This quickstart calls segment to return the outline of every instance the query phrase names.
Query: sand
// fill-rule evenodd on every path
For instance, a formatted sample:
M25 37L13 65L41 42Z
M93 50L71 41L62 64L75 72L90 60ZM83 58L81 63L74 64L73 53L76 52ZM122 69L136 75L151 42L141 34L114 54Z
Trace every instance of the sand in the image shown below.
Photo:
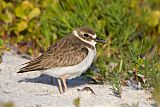
M71 80L68 81L69 88L67 92L61 94L60 95L57 87L57 83L55 77L51 83L51 76L44 74L39 73L41 72L34 72L19 74L16 73L22 65L20 64L22 64L28 61L28 60L23 58L18 55L11 52L4 52L4 54L2 57L3 62L0 65L0 102L4 102L11 101L14 103L15 107L76 107L73 103L74 99L79 98L80 98L80 107L121 107L129 105L130 106L137 105L140 107L152 107L156 104L155 103L153 99L151 99L151 95L149 91L145 90L136 90L131 87L124 86L122 89L122 97L120 98L115 96L112 91L112 86L110 85L102 85L88 84L88 79L85 77L81 76L75 79ZM93 94L89 91L79 91L76 89L82 89L85 87L90 87L95 93L95 95Z

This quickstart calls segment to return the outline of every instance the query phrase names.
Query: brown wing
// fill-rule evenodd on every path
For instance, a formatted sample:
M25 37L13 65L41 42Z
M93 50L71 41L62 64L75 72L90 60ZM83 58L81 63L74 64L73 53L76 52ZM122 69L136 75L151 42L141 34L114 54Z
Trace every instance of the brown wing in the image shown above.
M47 51L37 58L27 63L27 65L25 67L21 68L19 72L17 73L29 72L27 71L43 70L49 68L60 67L71 66L79 63L86 57L88 53L88 49L82 45L80 41L75 42L74 40L76 39L72 39L72 36L68 36L64 38L52 45L47 49Z

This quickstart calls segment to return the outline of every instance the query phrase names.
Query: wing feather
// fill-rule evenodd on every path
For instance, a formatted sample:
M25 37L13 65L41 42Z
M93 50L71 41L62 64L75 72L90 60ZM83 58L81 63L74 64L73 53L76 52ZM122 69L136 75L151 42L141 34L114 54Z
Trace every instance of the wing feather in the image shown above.
M29 62L28 62L26 66L20 69L21 70L17 73L30 72L28 71L42 70L57 67L62 67L71 66L79 63L86 57L88 53L88 49L81 44L81 42L78 43L78 41L76 42L70 37L74 37L72 36L67 36L67 37L62 39L49 47L46 52L45 51L42 55L35 59Z

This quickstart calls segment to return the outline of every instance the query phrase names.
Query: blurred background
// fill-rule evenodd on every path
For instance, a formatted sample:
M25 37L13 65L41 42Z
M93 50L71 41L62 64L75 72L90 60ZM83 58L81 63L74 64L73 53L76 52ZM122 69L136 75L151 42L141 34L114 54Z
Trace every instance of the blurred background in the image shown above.
M121 94L121 85L128 85L128 81L130 82L134 81L143 88L148 89L153 88L152 92L153 96L156 100L160 100L160 85L159 81L160 81L160 0L0 0L0 54L1 56L4 50L13 50L22 55L28 55L32 57L32 58L36 57L41 53L46 50L47 47L70 32L74 29L78 27L86 26L91 28L95 30L98 36L108 41L107 45L102 45L98 44L98 57L94 64L93 64L96 69L98 69L96 73L90 71L93 71L93 69L88 70L88 71L85 75L89 76L95 79L96 82L102 84L108 81L112 84L114 92L119 95Z

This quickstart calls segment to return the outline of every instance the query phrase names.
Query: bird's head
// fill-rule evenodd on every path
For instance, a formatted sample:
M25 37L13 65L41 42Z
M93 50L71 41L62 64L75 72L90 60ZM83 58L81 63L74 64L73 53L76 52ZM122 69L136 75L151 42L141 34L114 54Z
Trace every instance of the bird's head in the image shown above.
M95 31L89 28L83 27L79 28L78 28L73 31L73 34L78 37L83 41L90 44L96 46L94 45L98 42L100 43L104 43L108 42L104 40L96 36L96 35Z

